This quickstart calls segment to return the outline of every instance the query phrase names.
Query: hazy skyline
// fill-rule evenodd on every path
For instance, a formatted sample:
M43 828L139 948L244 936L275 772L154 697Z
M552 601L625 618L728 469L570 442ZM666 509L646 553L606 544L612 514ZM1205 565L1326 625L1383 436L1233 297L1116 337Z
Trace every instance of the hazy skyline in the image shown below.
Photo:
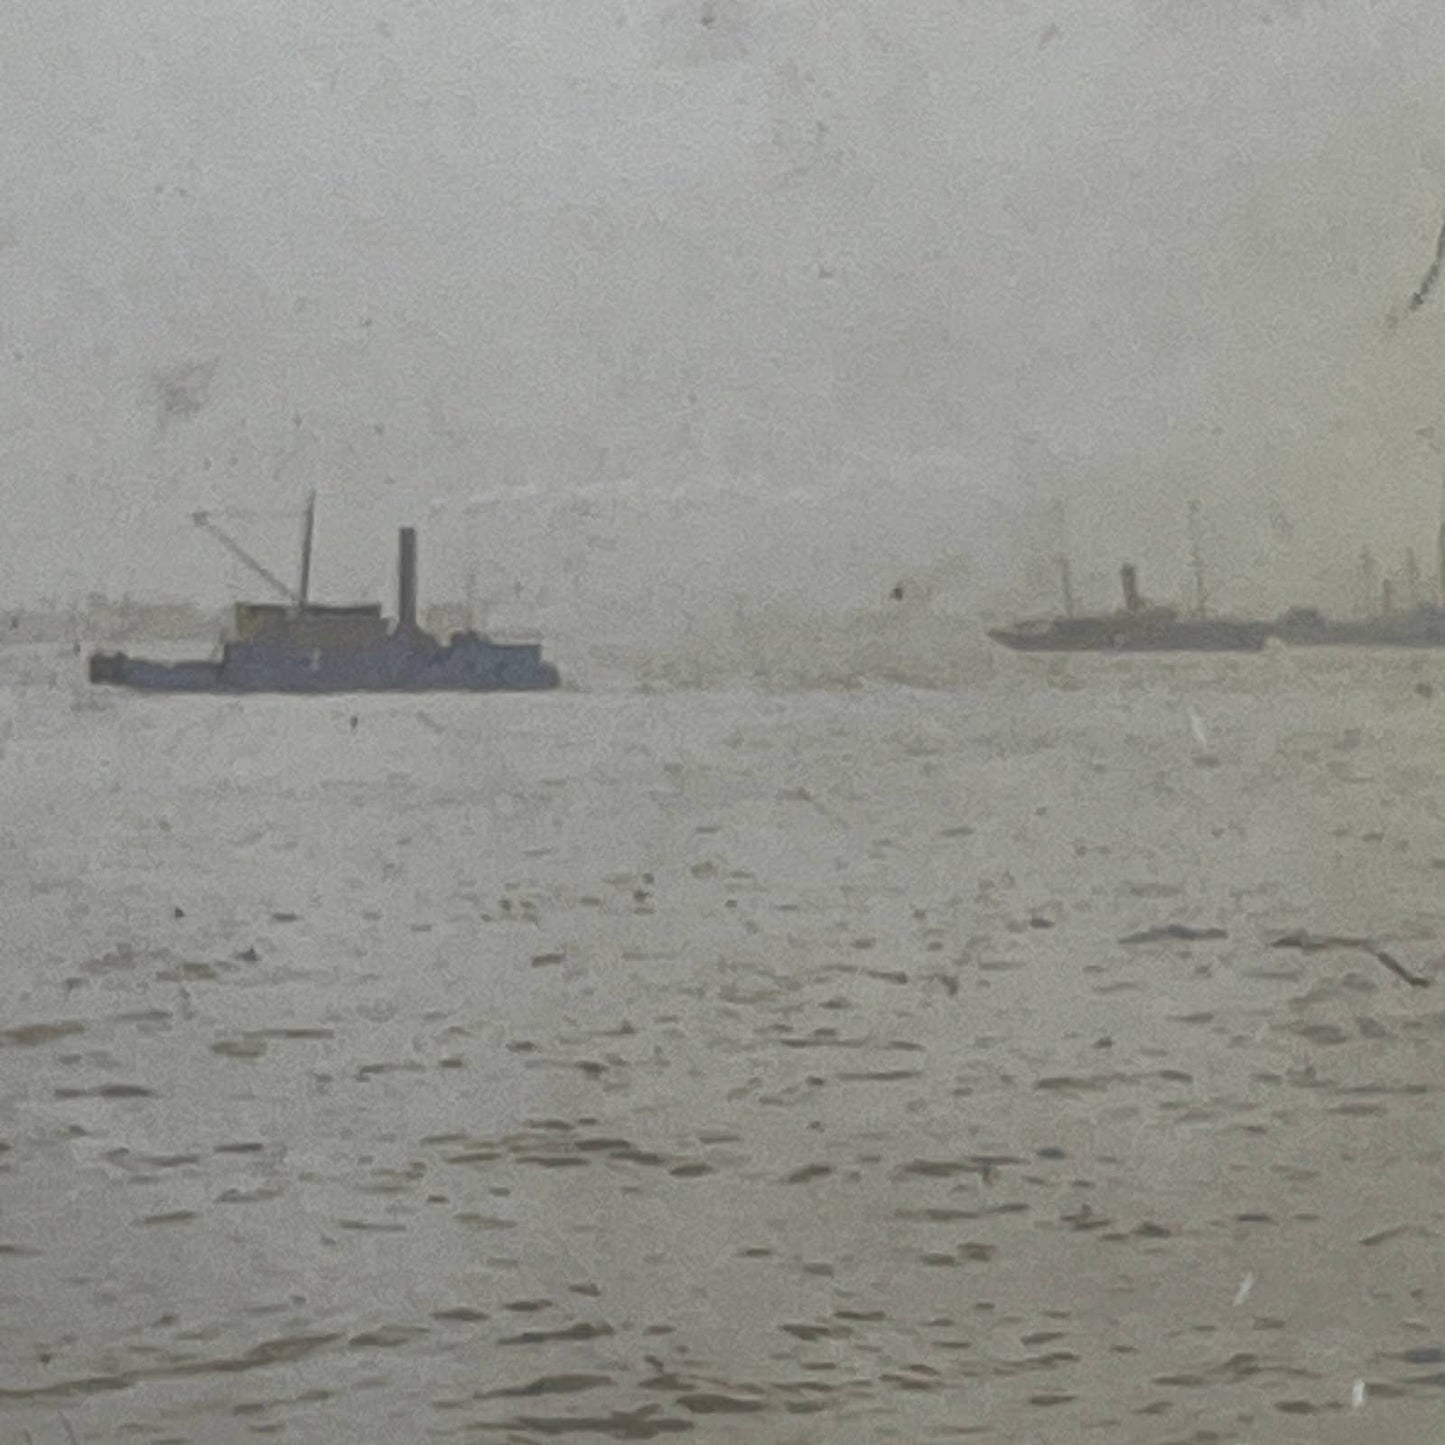
M1023 576L1052 547L1061 497L1081 575L1104 575L1131 553L1163 594L1179 587L1186 500L1202 500L1219 588L1243 602L1299 587L1369 543L1386 563L1413 542L1429 567L1445 446L1417 433L1445 421L1445 296L1405 315L1445 217L1445 18L1424 4L1099 4L1081 16L1047 4L918 0L751 4L736 0L375 4L363 8L132 0L13 12L0 56L0 284L3 288L4 603L104 589L218 601L253 588L185 519L196 508L288 509L320 490L318 585L331 594L389 595L393 527L419 524L432 594L458 591L468 552L460 505L473 494L522 493L473 525L492 582L557 578L617 600L674 588L865 600L897 571L961 553L978 596ZM272 518L247 539L287 566L295 527Z

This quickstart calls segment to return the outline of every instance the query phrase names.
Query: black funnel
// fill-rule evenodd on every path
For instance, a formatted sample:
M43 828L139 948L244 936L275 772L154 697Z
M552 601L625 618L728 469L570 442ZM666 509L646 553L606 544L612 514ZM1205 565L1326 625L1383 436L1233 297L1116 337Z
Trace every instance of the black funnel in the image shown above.
M399 535L398 585L398 627L405 630L414 630L417 625L417 580L416 537L415 528L403 527Z
M1142 607L1142 599L1138 589L1137 570L1133 564L1125 563L1121 569L1121 580L1124 598L1125 610L1130 613L1138 613Z

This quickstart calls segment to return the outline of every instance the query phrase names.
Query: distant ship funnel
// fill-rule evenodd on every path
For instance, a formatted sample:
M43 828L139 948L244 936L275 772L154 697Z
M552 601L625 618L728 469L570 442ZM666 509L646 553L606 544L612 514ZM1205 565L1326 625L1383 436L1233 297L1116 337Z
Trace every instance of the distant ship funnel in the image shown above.
M1126 563L1121 568L1120 574L1125 610L1129 613L1138 613L1142 608L1142 599L1138 589L1138 576L1136 567L1132 564Z
M398 579L398 626L400 630L413 631L417 629L417 586L416 535L414 527L403 527L399 534Z

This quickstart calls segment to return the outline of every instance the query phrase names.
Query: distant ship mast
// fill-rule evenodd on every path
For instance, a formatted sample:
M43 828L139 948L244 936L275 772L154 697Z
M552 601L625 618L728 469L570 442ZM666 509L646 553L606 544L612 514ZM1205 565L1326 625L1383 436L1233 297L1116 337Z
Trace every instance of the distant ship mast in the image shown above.
M1064 611L1065 616L1071 618L1075 616L1075 600L1073 591L1066 504L1061 499L1057 505L1057 515L1060 549L1056 557L1056 563L1058 567Z
M1191 557L1191 562L1195 583L1195 615L1201 619L1207 617L1207 597L1204 576L1200 520L1200 503L1196 500L1189 503L1189 526Z
M1379 569L1373 553L1369 547L1365 545L1361 550L1359 558L1359 574L1361 579L1362 597L1362 606L1361 615L1367 618L1374 614L1379 593Z
M1441 519L1437 533L1437 603L1445 607L1445 483L1442 483Z
M315 515L316 494L314 489L308 496L304 517L302 549L298 603L300 609L304 611L308 603Z

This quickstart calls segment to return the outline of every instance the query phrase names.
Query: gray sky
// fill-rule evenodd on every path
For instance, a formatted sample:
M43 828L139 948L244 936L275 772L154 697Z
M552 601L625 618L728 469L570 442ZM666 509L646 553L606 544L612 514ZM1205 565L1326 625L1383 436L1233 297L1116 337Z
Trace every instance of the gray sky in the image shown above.
M318 583L331 596L391 594L392 528L413 519L423 530L424 591L458 591L466 555L463 498L515 489L473 533L491 581L555 578L642 610L679 590L866 601L903 569L958 553L966 591L987 599L1009 578L1051 600L1027 554L1055 547L1052 501L1064 496L1080 574L1106 579L1128 552L1160 595L1182 586L1184 502L1203 501L1219 589L1240 603L1277 602L1368 542L1388 561L1410 542L1430 551L1445 460L1445 291L1391 328L1433 256L1445 201L1445 13L1426 3L1110 0L1069 7L1026 0L388 0L328 5L319 0L52 0L6 9L0 55L1 572L6 603L97 588L220 599L256 591L185 518L198 507L288 508L320 488ZM237 523L236 533L290 570L295 525L276 518ZM1438 454L1416 429L1439 425Z

